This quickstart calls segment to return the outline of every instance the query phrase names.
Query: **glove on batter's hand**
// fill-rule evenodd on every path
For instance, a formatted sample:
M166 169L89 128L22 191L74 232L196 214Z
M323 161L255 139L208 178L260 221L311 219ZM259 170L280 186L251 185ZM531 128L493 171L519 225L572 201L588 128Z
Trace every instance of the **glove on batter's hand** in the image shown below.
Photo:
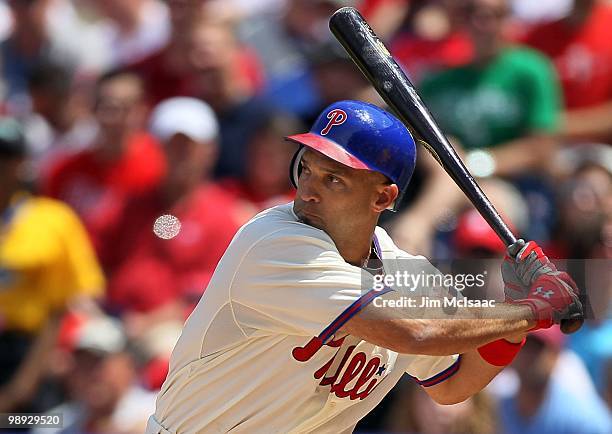
M553 275L558 272L555 266L544 254L541 248L533 241L526 242L520 239L513 244L508 246L506 255L502 264L502 276L504 284L504 289L506 301L511 301L526 298L532 285L538 277L544 274Z
M582 312L582 305L578 298L578 290L574 282L567 273L555 271L554 274L542 274L537 277L531 286L526 298L514 301L515 303L530 306L536 320L536 326L530 330L533 330L550 327L554 324L559 324L561 320L567 318L576 313Z
M579 291L575 283L567 273L558 271L555 266L543 252L541 248L533 241L526 242L521 239L508 247L502 266L502 274L506 301L528 305L534 313L537 323L534 329L547 328L576 312L582 312L582 306L578 298Z

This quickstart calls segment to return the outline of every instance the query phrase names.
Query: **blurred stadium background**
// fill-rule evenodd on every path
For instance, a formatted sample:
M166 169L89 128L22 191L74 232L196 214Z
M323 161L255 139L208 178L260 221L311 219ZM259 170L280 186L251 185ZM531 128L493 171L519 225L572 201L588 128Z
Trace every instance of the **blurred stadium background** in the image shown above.
M340 99L361 99L384 105L328 32L327 19L341 6L357 6L393 52L498 209L521 236L537 240L549 255L559 260L586 291L588 321L580 332L566 337L553 330L534 334L513 365L480 394L455 406L438 406L406 379L358 427L360 432L457 433L612 433L612 323L610 319L612 275L612 0L59 0L0 0L0 412L63 412L65 433L141 433L167 371L168 359L183 322L201 296L217 262L237 229L260 210L293 199L287 171L294 149L282 136L306 130L323 106ZM437 260L472 259L471 268L484 259L502 259L503 247L428 153L421 152L411 190L400 213L386 215L382 222L402 249ZM165 213L179 217L182 230L171 240L154 236L153 221Z

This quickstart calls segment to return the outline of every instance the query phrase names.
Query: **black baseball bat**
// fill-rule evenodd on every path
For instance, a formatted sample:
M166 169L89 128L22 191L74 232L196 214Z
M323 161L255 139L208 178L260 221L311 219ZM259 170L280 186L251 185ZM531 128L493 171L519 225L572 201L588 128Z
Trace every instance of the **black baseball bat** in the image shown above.
M411 130L451 177L469 199L506 246L513 244L517 239L471 175L421 99L413 85L359 12L353 7L344 7L335 12L330 19L329 24L331 31L369 81L402 122ZM565 333L573 333L581 327L583 320L582 314L577 314L561 321L561 330Z

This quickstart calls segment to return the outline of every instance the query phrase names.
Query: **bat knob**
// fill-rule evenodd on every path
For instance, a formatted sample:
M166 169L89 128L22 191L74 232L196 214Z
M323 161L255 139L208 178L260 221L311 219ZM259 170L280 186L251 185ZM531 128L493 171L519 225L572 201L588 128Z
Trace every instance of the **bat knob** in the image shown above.
M574 313L569 318L561 320L560 329L565 334L570 334L574 333L579 330L584 322L584 318L582 313Z

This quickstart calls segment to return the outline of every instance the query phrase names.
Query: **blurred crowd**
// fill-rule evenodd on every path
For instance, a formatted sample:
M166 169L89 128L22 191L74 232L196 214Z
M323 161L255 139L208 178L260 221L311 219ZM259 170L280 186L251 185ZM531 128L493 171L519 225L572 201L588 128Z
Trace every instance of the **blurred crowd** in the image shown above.
M356 6L386 43L490 199L517 235L538 241L579 283L588 318L581 331L568 337L555 330L533 333L514 363L482 393L457 406L439 406L407 379L357 427L362 432L454 433L611 433L612 429L612 113L612 0L58 0L0 0L0 412L62 412L65 433L142 433L166 373L169 356L184 321L203 293L216 265L238 228L262 209L293 200L294 191L288 181L288 167L295 148L282 137L307 130L322 108L339 99L358 99L385 105L327 30L329 15L342 6ZM402 249L437 260L466 259L474 269L490 266L493 286L502 284L498 271L489 265L504 256L504 246L431 156L421 146L415 175L401 212L385 214L382 222ZM171 239L153 234L155 219L168 213L180 219L180 233Z

